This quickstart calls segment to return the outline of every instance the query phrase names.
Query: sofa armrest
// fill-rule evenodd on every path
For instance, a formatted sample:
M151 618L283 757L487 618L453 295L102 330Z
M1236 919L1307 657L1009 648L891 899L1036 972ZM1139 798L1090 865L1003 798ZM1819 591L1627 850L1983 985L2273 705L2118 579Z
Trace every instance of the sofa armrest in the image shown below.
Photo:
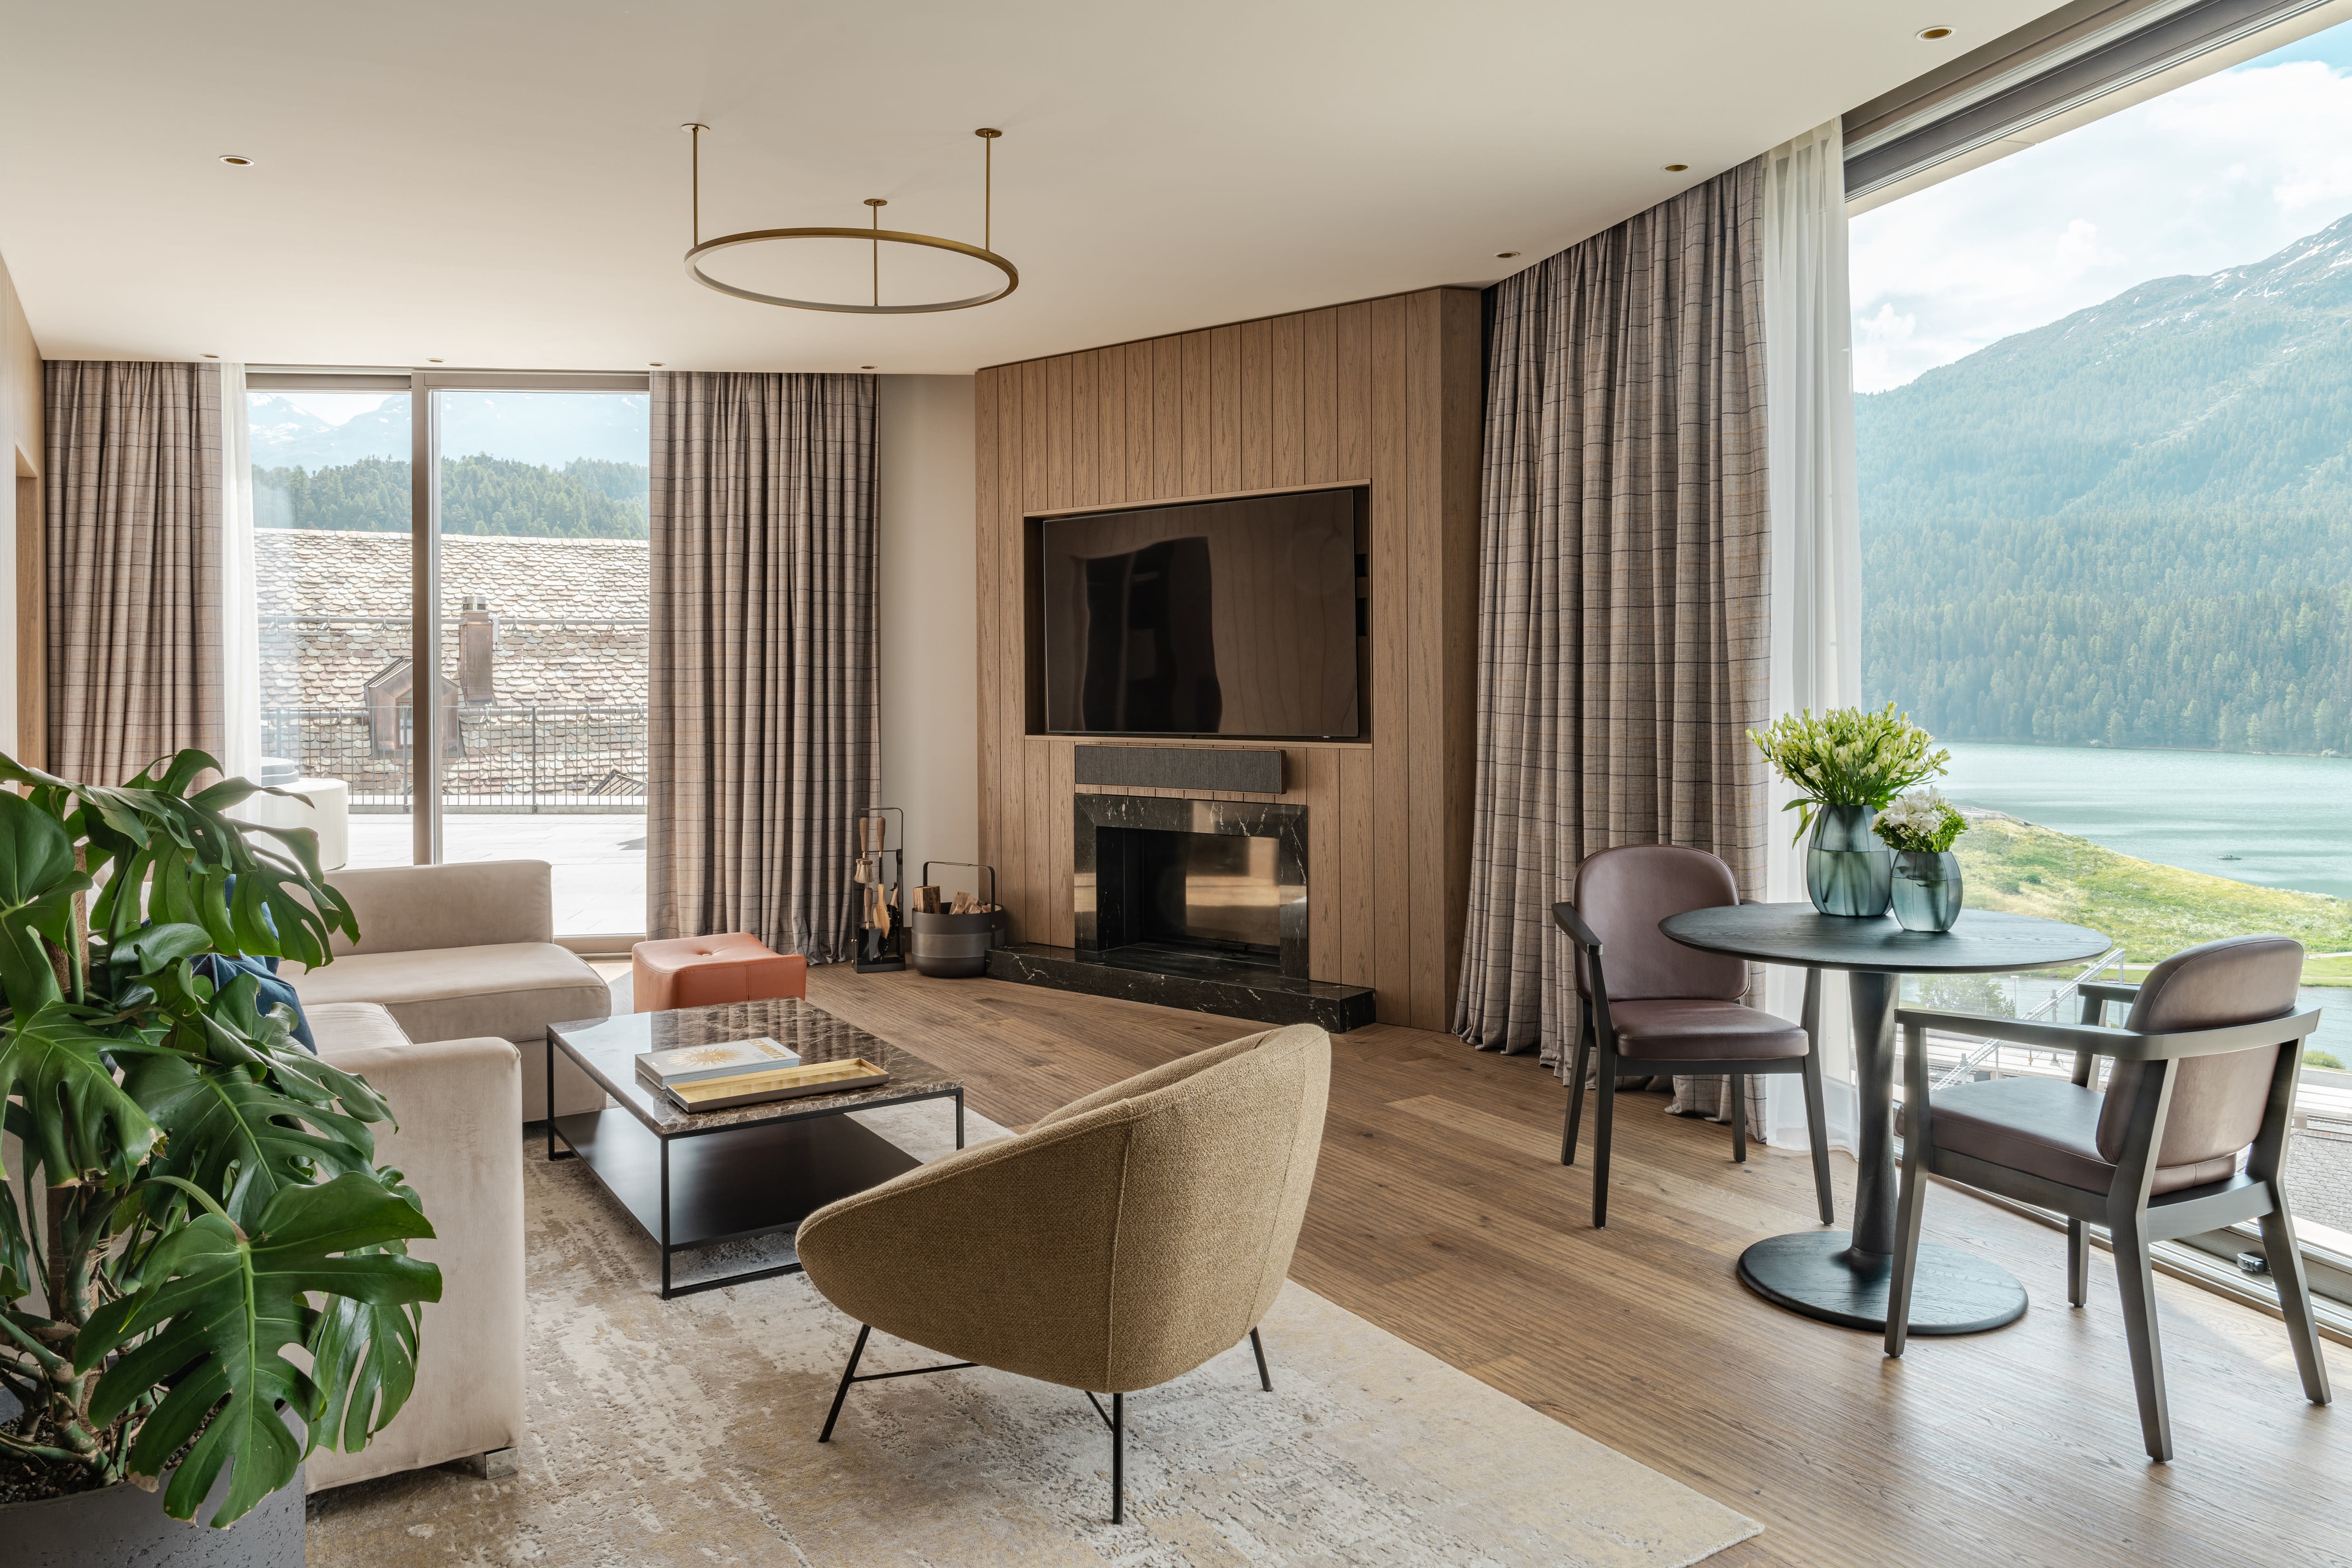
M411 1243L412 1255L436 1264L445 1277L442 1300L425 1309L415 1386L401 1414L359 1454L317 1451L308 1462L309 1485L316 1490L516 1446L525 1428L525 1272L520 1052L506 1039L473 1038L419 1044L321 1045L321 1058L362 1077L390 1103L399 1129L378 1125L376 1163L401 1169L436 1229L435 1238Z
M338 933L331 942L333 953L373 953L552 942L551 867L540 859L360 869L334 873L331 885L350 901L362 934L356 943Z

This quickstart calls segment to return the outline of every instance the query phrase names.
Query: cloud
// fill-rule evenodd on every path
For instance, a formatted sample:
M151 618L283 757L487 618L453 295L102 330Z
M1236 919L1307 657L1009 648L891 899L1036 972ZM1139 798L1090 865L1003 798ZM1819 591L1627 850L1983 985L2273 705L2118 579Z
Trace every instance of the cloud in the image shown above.
M1851 263L1857 391L1880 391L1998 341L2104 300L2151 278L2203 274L2261 259L2352 210L2352 73L2337 69L2352 43L2350 23L1895 202L1853 221Z

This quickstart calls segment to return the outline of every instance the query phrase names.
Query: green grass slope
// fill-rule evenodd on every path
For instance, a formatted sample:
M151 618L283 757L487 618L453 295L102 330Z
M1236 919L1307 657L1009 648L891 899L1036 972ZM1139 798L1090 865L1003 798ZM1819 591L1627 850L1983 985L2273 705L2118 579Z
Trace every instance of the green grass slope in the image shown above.
M2313 954L2352 952L2352 902L2326 896L2263 887L2126 857L2085 839L2010 819L1974 816L1955 846L1966 878L1966 901L1970 907L2032 915L2090 926L2124 946L2129 963L2144 966L2200 942L2232 934L2278 933L2294 937ZM2306 964L2306 984L2352 984L2352 961L2320 959Z

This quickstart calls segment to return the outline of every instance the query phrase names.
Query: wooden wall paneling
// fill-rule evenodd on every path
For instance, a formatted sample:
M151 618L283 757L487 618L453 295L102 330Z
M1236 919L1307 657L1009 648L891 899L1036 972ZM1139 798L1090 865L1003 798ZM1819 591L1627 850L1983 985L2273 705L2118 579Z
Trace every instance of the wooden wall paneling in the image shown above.
M1068 487L1063 505L1085 505L1103 498L1104 490L1098 478L1097 451L1100 417L1097 383L1097 353L1089 352L1070 356L1070 457Z
M1214 494L1213 464L1214 433L1210 416L1212 374L1209 331L1195 331L1181 336L1183 464L1181 478L1181 489L1175 494L1192 496Z
M1274 421L1274 393L1270 353L1271 323L1263 320L1242 324L1239 329L1241 462L1238 474L1238 489L1261 490L1274 484L1271 450Z
M1334 375L1333 431L1334 470L1318 477L1356 479L1369 477L1373 471L1370 433L1370 340L1371 308L1368 302L1339 307L1331 312ZM1310 417L1310 439L1314 423Z
M1152 437L1154 455L1153 481L1149 493L1152 500L1185 494L1184 455L1183 338L1169 337L1154 341L1152 345L1155 382Z
M1372 498L1371 638L1374 704L1374 832L1381 851L1374 859L1375 967L1379 1017L1403 1024L1412 1016L1409 856L1411 731L1405 444L1405 304L1399 299L1372 301L1370 310L1367 393Z
M1307 808L1307 889L1310 973L1318 977L1337 977L1344 938L1339 893L1341 877L1339 851L1338 752L1328 747L1310 747L1290 752L1286 758L1286 782L1297 784L1286 797L1297 796Z
M1141 501L1154 493L1153 463L1153 428L1155 384L1155 345L1149 342L1126 345L1127 409L1127 501Z
M1055 945L1069 946L1075 943L1074 869L1074 826L1069 803L1075 793L1074 778L1075 742L1067 737L1055 737L1043 743L1050 748L1047 806L1057 819L1056 829L1047 839L1050 850L1049 910L1042 929L1048 932L1042 940Z
M1021 366L1024 416L1023 424L1024 465L1021 509L1024 512L1051 508L1047 473L1050 416L1046 361L1033 361Z
M1096 476L1100 499L1108 503L1126 500L1127 491L1126 346L1118 345L1098 351L1096 359L1095 383L1097 402Z
M1306 484L1304 451L1304 402L1306 390L1301 369L1303 319L1296 315L1278 318L1268 324L1271 447L1269 483L1276 487Z
M977 826L979 859L993 864L999 843L995 810L1003 796L1000 777L1002 738L999 723L1002 643L999 621L1001 596L996 560L1003 518L998 481L998 387L1003 372L982 369L975 377L975 559L977 657L976 674L977 763L981 783Z
M1405 300L1405 495L1408 646L1409 723L1413 739L1407 767L1409 834L1406 874L1410 889L1405 906L1411 944L1412 1026L1433 1031L1444 1026L1444 689L1442 661L1428 655L1443 646L1444 629L1442 407L1440 295L1424 291Z
M1243 383L1240 326L1217 327L1210 331L1210 416L1213 434L1210 477L1213 493L1229 493L1243 489Z
M1025 873L1026 818L1022 794L1025 777L1023 757L1028 721L1025 707L1027 683L1024 582L1028 460L1032 406L1027 396L1033 381L1025 366L1008 370L1000 387L1000 486L997 518L997 584L1004 699L999 714L1001 742L998 778L998 860L992 862L1007 890L1003 901L1016 923L1022 914L1011 889ZM1027 931L1015 925L1015 937L1028 941Z
M1046 387L1045 508L1063 508L1071 504L1072 436L1071 396L1072 355L1059 355L1045 362Z
M1302 428L1302 482L1329 481L1343 477L1343 466L1336 437L1342 372L1335 350L1339 310L1325 310L1307 313L1299 319L1301 335ZM1357 467L1344 469L1346 479L1363 479L1369 472L1359 456Z
M1443 436L1445 597L1443 614L1445 719L1442 741L1446 766L1445 859L1443 889L1445 1016L1441 1027L1451 1028L1465 928L1475 800L1477 641L1480 593L1484 434L1483 325L1480 299L1469 290L1445 290L1442 295L1444 348L1440 366L1444 384L1441 417Z
M1358 746L1338 752L1338 799L1342 878L1339 890L1342 946L1338 978L1345 984L1372 984L1375 977L1377 957L1374 921L1374 884L1373 759L1371 748Z

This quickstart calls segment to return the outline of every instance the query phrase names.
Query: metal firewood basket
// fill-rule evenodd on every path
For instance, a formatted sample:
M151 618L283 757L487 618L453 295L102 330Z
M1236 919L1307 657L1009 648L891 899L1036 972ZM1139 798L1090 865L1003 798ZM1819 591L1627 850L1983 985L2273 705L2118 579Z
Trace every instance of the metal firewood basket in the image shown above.
M915 969L924 975L940 978L971 978L985 973L988 950L1004 944L1009 935L1009 916L1001 906L986 913L956 915L909 910L907 915L909 958ZM922 867L920 884L932 887L931 867L941 863L982 871L987 875L987 904L998 905L994 868L978 863L925 862Z

